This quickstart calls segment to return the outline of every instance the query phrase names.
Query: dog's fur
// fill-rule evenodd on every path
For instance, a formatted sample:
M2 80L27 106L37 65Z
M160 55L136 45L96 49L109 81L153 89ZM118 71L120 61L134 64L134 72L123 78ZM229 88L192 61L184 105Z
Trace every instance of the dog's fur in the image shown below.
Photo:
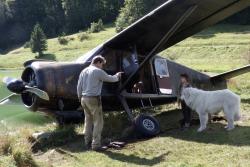
M228 124L225 128L228 130L232 130L234 127L234 121L238 121L240 118L240 97L231 91L227 89L214 91L205 91L194 88L186 88L182 91L181 100L182 98L185 102L190 108L198 113L200 121L200 128L196 131L200 132L206 129L206 127L208 119L208 114L213 114L218 113L222 110L223 110L228 123Z

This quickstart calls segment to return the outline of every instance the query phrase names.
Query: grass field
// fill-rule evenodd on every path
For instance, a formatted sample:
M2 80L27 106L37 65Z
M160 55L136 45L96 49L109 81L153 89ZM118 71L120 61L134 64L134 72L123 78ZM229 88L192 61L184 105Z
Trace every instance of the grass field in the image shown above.
M161 124L162 133L158 136L154 138L145 140L136 140L131 142L122 150L111 150L105 153L98 153L85 150L82 136L78 135L64 145L56 147L52 146L47 148L42 154L32 154L32 158L41 166L61 166L59 167L73 166L136 166L203 167L203 166L212 167L216 166L227 167L239 166L244 167L250 166L250 74L245 74L229 81L229 88L241 96L242 100L241 105L241 109L243 117L242 121L237 123L236 129L228 133L224 129L225 121L220 121L210 124L205 132L201 133L195 132L199 125L195 125L190 129L183 132L178 129L178 121L181 117L180 111L176 109L175 105L166 106L156 109L155 115ZM161 53L162 57L167 57L177 62L203 72L214 73L219 73L249 64L250 56L250 26L217 25L190 38ZM77 34L69 36L75 39L70 41L68 45L59 45L56 39L49 39L49 49L46 53L48 58L63 61L73 60L95 46L106 40L115 34L114 28L108 26L105 31L95 34L91 34L88 40L81 42L77 39ZM5 119L12 123L15 122L18 127L13 129L19 129L13 145L20 147L27 137L27 133L23 133L23 129L27 130L28 126L29 133L41 130L52 130L56 128L50 123L47 123L44 118L32 113L27 112L19 106L8 106L0 109L0 119ZM33 58L34 54L30 53L29 49L20 48L0 57L0 68L22 68L22 63L29 58ZM106 138L110 138L114 135L118 135L122 132L120 128L126 126L123 121L123 116L106 115L104 132ZM2 155L0 150L0 166L16 166L17 161L13 153ZM21 71L11 71L0 71L0 80L4 75L18 76ZM0 83L0 97L5 97L9 93ZM32 122L40 122L39 126L32 127ZM56 150L59 148L65 150L66 154ZM27 120L32 120L28 125L24 123ZM25 115L18 116L18 110ZM80 133L82 126L76 131ZM1 145L1 136L0 138L0 147ZM17 116L13 117L12 113ZM40 121L32 121L37 119Z

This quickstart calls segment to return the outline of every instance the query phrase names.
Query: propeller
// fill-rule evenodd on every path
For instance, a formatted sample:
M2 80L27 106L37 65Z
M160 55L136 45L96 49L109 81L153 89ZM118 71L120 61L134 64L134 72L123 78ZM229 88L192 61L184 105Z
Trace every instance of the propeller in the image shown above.
M9 77L4 77L3 79L3 83L5 83L7 85L12 82L16 81L17 79Z
M36 77L34 73L29 77L29 81L28 83L24 82L24 81L9 77L5 77L4 76L3 81L7 86L7 87L10 91L15 93L7 97L0 101L1 102L3 103L4 102L15 94L30 93L29 95L33 98L35 97L35 95L44 100L49 101L49 98L48 93L36 87Z
M25 89L26 87L25 92L35 93L34 94L36 95L40 98L45 100L48 101L49 101L49 97L47 93L44 91L37 88L28 86L26 84Z
M10 105L17 104L21 104L19 103L20 99L19 101L20 97L20 95L19 95L15 93L12 94L8 96L3 99L0 100L0 105L7 105L12 104Z

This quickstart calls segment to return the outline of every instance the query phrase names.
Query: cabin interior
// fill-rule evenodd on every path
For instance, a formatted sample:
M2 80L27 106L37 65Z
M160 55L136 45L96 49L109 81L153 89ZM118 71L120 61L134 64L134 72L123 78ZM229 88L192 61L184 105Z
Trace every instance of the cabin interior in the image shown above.
M107 62L104 68L105 71L110 74L114 74L119 71L125 72L124 73L122 79L122 81L118 84L123 84L130 75L139 68L139 64L143 61L143 56L137 54L135 50L133 48L129 51L125 51L109 49L107 49L101 54L106 58ZM150 62L144 65L140 71L136 74L132 80L128 85L125 90L129 93L141 93L154 94L158 93L157 90L155 83L154 70ZM113 85L111 84L105 84L106 86L109 85Z

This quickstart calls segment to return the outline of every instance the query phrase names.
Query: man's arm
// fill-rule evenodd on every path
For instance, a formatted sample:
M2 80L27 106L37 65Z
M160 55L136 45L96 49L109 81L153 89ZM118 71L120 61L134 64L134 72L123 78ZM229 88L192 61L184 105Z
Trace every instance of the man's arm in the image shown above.
M82 92L82 81L83 83L82 76L82 72L79 76L77 87L77 91L78 99L81 100Z
M120 75L122 75L118 73L114 75L109 75L103 70L98 70L98 77L101 81L106 82L118 82L120 78Z

